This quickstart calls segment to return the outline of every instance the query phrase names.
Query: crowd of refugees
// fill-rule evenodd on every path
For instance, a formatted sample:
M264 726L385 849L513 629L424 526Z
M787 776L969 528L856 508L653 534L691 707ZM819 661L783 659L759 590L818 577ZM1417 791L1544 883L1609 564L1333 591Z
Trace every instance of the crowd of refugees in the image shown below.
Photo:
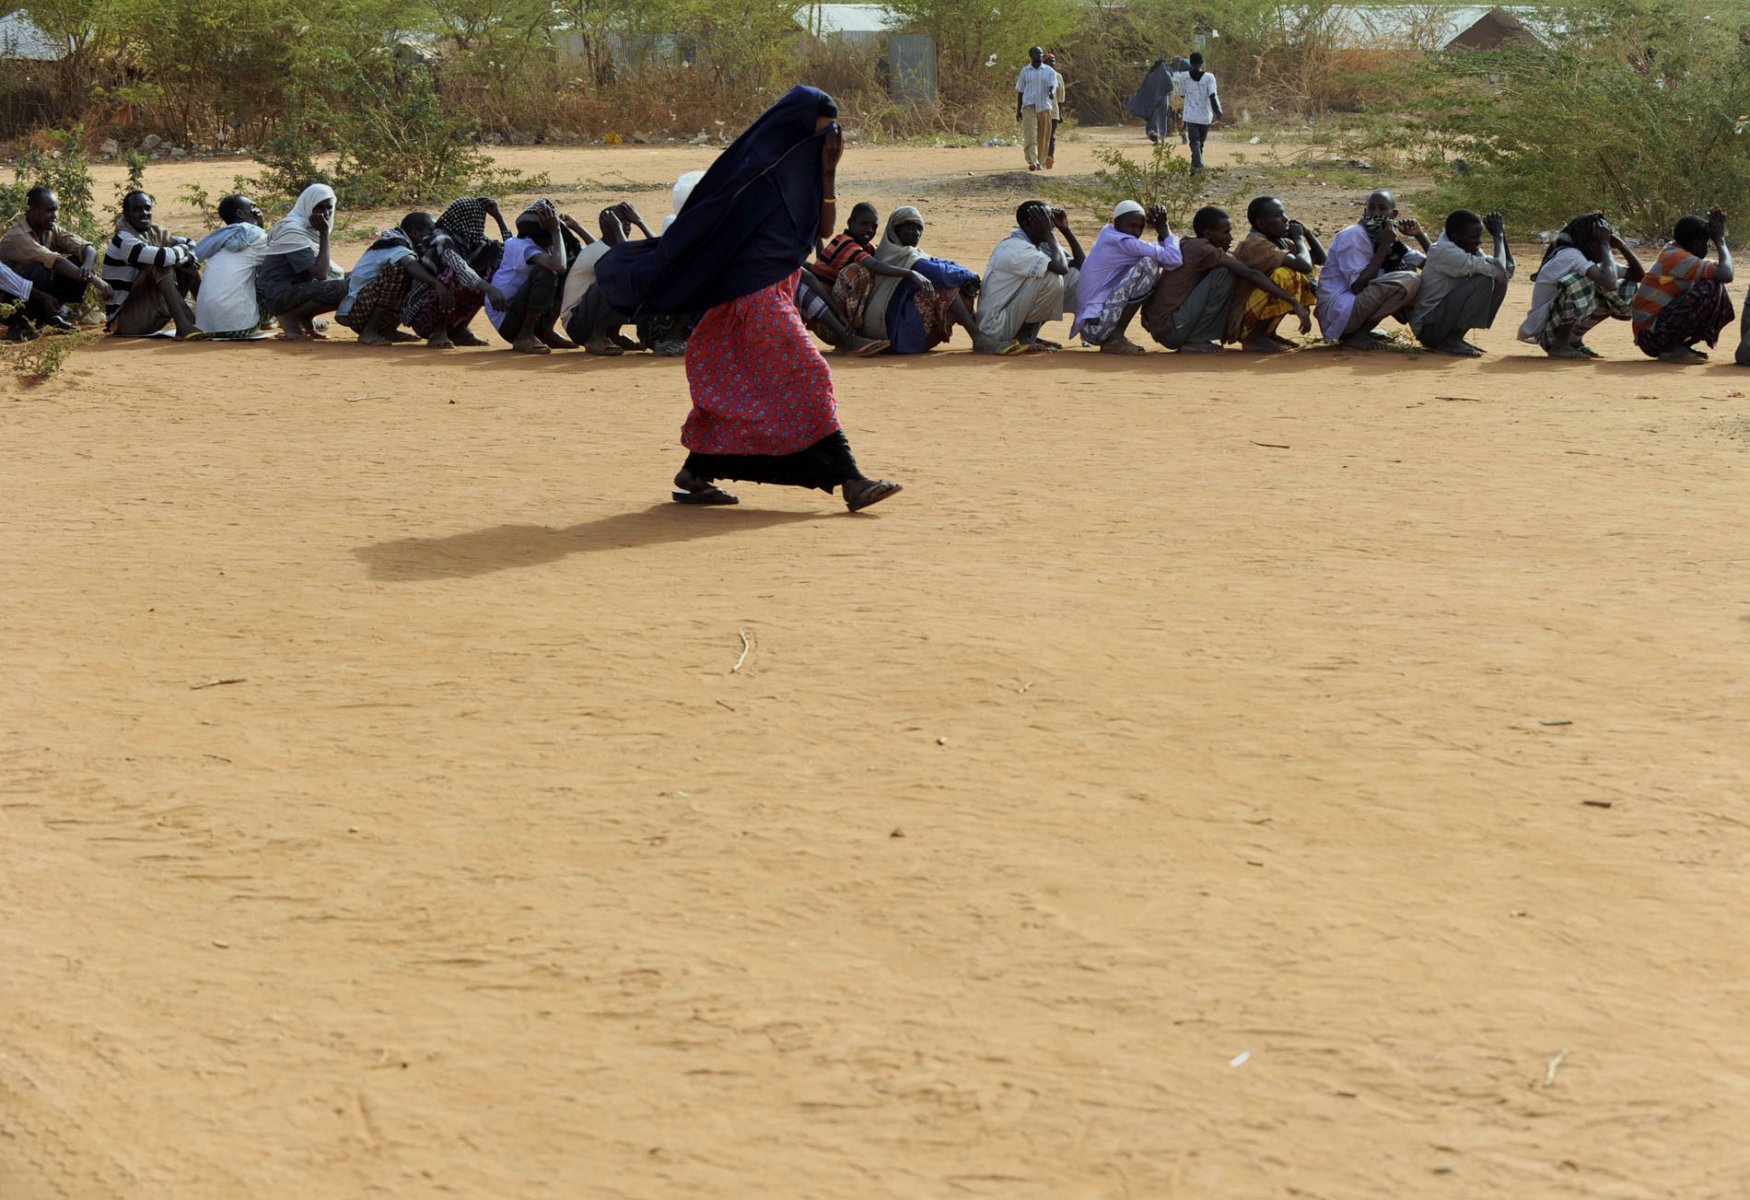
M900 484L863 475L838 420L830 370L815 339L850 355L926 353L963 329L979 354L1046 353L1062 347L1042 336L1049 324L1067 319L1069 336L1109 354L1145 353L1127 334L1134 321L1160 346L1182 353L1217 353L1226 342L1263 354L1293 351L1279 325L1291 315L1304 335L1316 317L1325 341L1360 350L1384 345L1381 322L1398 320L1427 348L1467 358L1484 353L1466 335L1495 322L1516 267L1500 214L1454 210L1434 240L1382 190L1327 245L1272 196L1254 198L1245 214L1250 229L1236 247L1231 216L1216 206L1197 210L1189 237L1173 232L1164 209L1125 199L1085 250L1063 210L1032 199L1016 208L1016 227L996 244L983 273L924 252L924 214L905 205L886 216L861 201L840 222L835 174L844 147L833 97L811 87L794 87L702 171L681 176L659 233L627 202L601 210L596 234L543 198L508 222L492 197L460 197L436 216L410 212L343 271L331 258L336 193L313 183L270 229L252 199L236 193L220 201L221 227L196 241L157 226L150 194L129 192L103 252L58 224L58 197L46 186L31 189L25 213L0 238L0 300L13 341L68 331L95 292L112 335L226 339L325 337L317 318L330 314L367 345L423 339L432 348L487 344L470 329L480 311L510 349L535 355L574 349L611 357L637 351L683 356L693 405L681 435L690 455L674 478L673 499L698 506L738 503L717 481L728 479L839 491L853 512L897 494ZM1650 267L1642 263L1599 211L1577 215L1548 244L1518 337L1557 358L1597 358L1585 335L1605 319L1629 320L1639 350L1662 361L1699 362L1733 318L1725 213L1718 209L1682 217ZM1750 366L1750 336L1736 358Z
M1359 350L1385 345L1382 323L1399 321L1424 347L1462 357L1484 353L1466 336L1495 322L1517 268L1500 214L1454 210L1432 241L1419 222L1400 216L1391 192L1376 191L1357 220L1325 243L1273 197L1259 196L1246 208L1247 233L1237 240L1229 213L1209 206L1193 215L1189 237L1174 233L1163 210L1125 200L1085 250L1063 210L1032 199L1018 206L1015 229L997 243L982 273L924 251L924 214L908 205L882 217L870 203L856 203L830 240L816 243L791 297L807 330L842 354L916 354L941 346L962 330L981 354L1023 354L1062 348L1042 335L1050 323L1067 320L1068 336L1112 354L1140 354L1133 323L1162 347L1185 353L1215 352L1225 343L1267 354L1294 348L1278 327L1290 315L1305 335L1316 318L1324 340ZM480 311L510 349L534 355L579 348L592 355L685 354L695 313L675 304L625 312L596 280L597 265L615 246L663 239L628 202L601 210L595 232L542 199L509 222L491 197L458 198L436 217L415 211L377 237L347 272L332 260L335 193L314 183L270 230L248 196L228 195L219 204L223 227L195 241L154 224L153 197L139 190L125 196L113 235L100 251L57 223L58 197L45 187L30 191L25 214L0 239L0 299L14 301L7 332L14 341L68 329L91 288L103 299L108 330L117 335L222 338L324 338L318 319L329 314L368 345L422 339L433 348L487 344L470 329ZM1631 321L1634 343L1647 355L1669 361L1700 362L1734 315L1724 212L1678 219L1669 243L1645 266L1600 212L1577 215L1550 241L1518 337L1559 358L1596 357L1585 334L1606 318ZM702 171L679 180L664 230L685 211Z

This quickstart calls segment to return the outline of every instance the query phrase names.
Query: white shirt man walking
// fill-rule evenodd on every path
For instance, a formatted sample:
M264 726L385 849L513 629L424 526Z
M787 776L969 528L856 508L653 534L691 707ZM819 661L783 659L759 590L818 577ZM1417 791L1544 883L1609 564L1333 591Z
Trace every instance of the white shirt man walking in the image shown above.
M1192 170L1199 171L1203 169L1203 148L1211 123L1223 116L1217 92L1217 83L1215 75L1204 70L1202 53L1198 52L1190 56L1190 70L1175 84L1183 89L1184 107L1182 117L1190 150Z
M1035 45L1029 51L1030 64L1019 72L1015 86L1017 95L1016 120L1023 123L1026 159L1029 171L1042 170L1041 151L1049 146L1058 80L1055 69L1043 62L1044 50Z

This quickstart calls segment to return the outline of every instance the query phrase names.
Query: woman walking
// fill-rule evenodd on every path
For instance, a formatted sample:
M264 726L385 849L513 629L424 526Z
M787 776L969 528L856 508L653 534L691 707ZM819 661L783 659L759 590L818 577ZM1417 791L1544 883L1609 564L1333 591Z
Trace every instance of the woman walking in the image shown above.
M848 509L858 512L902 490L898 483L867 478L858 468L838 419L830 369L809 335L793 301L800 272L819 238L831 237L835 226L835 174L843 146L834 100L820 90L800 85L786 94L720 155L696 186L683 210L660 238L618 245L597 263L596 281L614 308L631 316L702 313L686 346L686 369L693 405L680 437L690 454L674 481L675 502L721 506L739 501L715 482L727 479L841 491Z

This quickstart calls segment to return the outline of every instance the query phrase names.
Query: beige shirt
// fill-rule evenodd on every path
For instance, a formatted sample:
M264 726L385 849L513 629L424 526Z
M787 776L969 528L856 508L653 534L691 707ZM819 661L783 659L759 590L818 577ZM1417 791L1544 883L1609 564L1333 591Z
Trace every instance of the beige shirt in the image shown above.
M51 268L58 259L65 257L79 258L89 246L85 241L57 224L40 236L31 229L26 218L21 217L0 239L0 262L16 270L22 270L38 264Z

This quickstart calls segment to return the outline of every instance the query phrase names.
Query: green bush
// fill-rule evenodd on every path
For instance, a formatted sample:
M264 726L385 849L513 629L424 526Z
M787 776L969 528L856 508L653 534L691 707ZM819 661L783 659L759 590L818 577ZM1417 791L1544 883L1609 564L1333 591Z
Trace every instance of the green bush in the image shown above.
M1066 207L1083 208L1102 225L1111 219L1112 208L1125 199L1135 200L1145 207L1162 204L1175 228L1189 228L1192 213L1219 193L1226 173L1217 167L1194 172L1187 157L1181 157L1177 143L1168 139L1154 144L1148 157L1139 161L1114 148L1098 149L1094 156L1104 165L1091 176L1078 180L1047 180L1044 185L1048 194Z
M0 184L0 217L8 226L23 214L27 192L36 185L46 185L56 192L60 207L58 218L60 224L93 242L108 235L101 233L93 210L93 184L82 143L83 127L76 127L69 131L56 130L47 136L53 147L49 152L35 146L21 154L13 166L15 181L10 185Z
M283 208L309 184L320 181L333 187L343 210L439 203L463 194L500 194L535 191L550 186L550 177L494 168L492 158L474 145L475 122L446 115L429 69L383 53L340 62L328 61L322 88L304 87L289 100L286 122L255 156L266 170L254 177L237 177L235 185L265 205ZM319 165L318 157L325 144L335 148L331 165Z

